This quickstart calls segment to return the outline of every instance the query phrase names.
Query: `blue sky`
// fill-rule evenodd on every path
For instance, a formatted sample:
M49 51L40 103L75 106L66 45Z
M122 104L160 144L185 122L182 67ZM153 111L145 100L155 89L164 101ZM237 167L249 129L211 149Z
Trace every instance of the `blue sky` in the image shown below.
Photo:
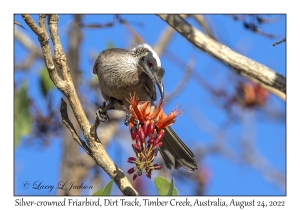
M245 139L255 142L255 148L259 151L272 167L284 174L286 169L286 123L272 119L268 116L266 110L277 110L285 114L285 103L275 96L271 95L265 108L261 110L243 111L236 109L234 113L240 120L229 127L224 137L225 146L238 153L241 149L241 140ZM195 148L200 145L205 146L215 141L218 133L228 118L227 113L221 108L224 100L215 97L191 78L188 83L178 96L165 105L165 112L170 112L179 102L185 110L185 115L178 117L173 127L178 134L190 148ZM286 19L283 14L276 23L263 25L262 30L279 36L273 40L244 29L241 21L234 21L231 16L221 15L205 15L213 31L218 40L230 48L268 67L285 76L286 72L286 43L272 47L273 42L280 40L286 36ZM209 172L209 180L206 186L205 195L285 195L285 191L264 177L259 171L237 159L229 159L220 154L211 154L202 159L201 163ZM54 195L56 191L48 192L44 190L23 189L21 184L27 181L32 182L39 180L46 184L57 184L59 177L59 173L61 153L61 139L54 139L49 147L44 148L37 145L27 146L21 143L15 151L14 157L15 163L15 195ZM195 71L208 81L215 88L225 88L232 91L234 87L229 79L232 75L231 70L221 63L193 46L184 38L180 34L176 34L172 39L167 48L187 63L192 56L196 60ZM89 60L89 52L99 53L106 48L108 43L113 43L116 48L128 48L132 36L123 25L116 23L114 27L101 29L83 29L84 36L81 50L80 67L83 73L83 86L92 76L92 68L94 63ZM149 45L154 45L167 24L155 15L122 15L143 38ZM183 71L163 54L161 58L162 64L166 71L164 78L166 94L172 92L183 77ZM26 77L29 82L29 96L37 101L39 106L45 109L45 105L42 100L37 80L38 72L42 68L43 62L36 62L32 67L30 75L15 72L15 80ZM128 154L122 152L122 159L117 158L116 151L123 151L118 141L112 141L107 148L108 152L118 165L122 165L125 172L130 166L125 164ZM60 15L59 30L64 50L67 46L67 31L71 15ZM83 17L85 23L104 23L112 20L114 15L87 15ZM176 186L181 195L187 195L194 188L193 183L187 183L188 187L183 183L175 179ZM26 57L26 50L15 40L15 62ZM156 191L153 187L153 180L143 179L150 186L149 193L155 195ZM38 44L37 39L33 33L23 30L28 35ZM16 15L14 19L25 26L20 15ZM59 103L60 93L55 91L55 103ZM142 28L132 22L144 23ZM189 21L200 29L195 21ZM118 189L114 185L114 192L118 194ZM209 132L205 129L210 128ZM108 176L104 179L109 180Z

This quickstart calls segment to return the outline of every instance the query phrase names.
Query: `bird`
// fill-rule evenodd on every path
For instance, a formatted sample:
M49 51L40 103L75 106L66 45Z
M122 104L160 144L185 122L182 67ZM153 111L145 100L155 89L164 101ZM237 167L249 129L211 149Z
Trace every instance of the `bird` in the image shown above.
M100 53L95 62L92 73L97 74L99 82L101 93L105 101L102 106L100 106L97 115L101 121L105 121L109 119L106 111L114 109L117 110L122 110L126 112L126 119L130 118L129 109L130 104L127 99L134 93L137 94L141 101L150 101L153 106L157 98L156 85L162 98L164 98L164 84L163 79L165 72L158 55L156 53L148 44L144 43L137 46L130 50L118 48L110 48L105 50ZM159 150L165 164L168 169L178 169L181 167L189 171L194 171L198 169L194 154L184 143L171 127L167 127L162 141L162 146Z

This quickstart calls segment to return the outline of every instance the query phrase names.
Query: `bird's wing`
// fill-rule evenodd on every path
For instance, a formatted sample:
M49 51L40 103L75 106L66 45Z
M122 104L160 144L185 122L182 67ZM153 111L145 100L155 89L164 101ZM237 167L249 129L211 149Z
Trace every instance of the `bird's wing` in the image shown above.
M173 130L171 127L167 127L166 129L165 127L165 132L164 137L162 141L163 143L161 149L160 147L160 152L163 158L168 169L173 169L173 168L177 169L181 167L185 168L186 170L191 171L197 170L198 166L193 153L192 152L184 143Z

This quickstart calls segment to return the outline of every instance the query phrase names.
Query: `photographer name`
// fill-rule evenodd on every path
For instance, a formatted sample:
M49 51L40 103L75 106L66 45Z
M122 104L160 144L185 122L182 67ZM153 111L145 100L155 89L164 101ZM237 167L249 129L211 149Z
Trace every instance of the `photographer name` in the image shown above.
M69 181L61 181L57 183L56 189L59 189L69 191L75 189L81 189L79 190L86 189L93 189L93 186L89 185L86 185L82 183L78 183L77 181L67 182ZM36 181L32 183L32 189L41 190L48 190L51 192L55 187L55 185L44 184L43 181ZM23 183L23 188L25 189L29 189L31 185L31 183L27 181Z
M79 184L79 183L75 181L75 182L60 181L58 184L57 190L58 189L66 190L68 191L72 189L93 189L93 186L89 185L84 185L83 183Z

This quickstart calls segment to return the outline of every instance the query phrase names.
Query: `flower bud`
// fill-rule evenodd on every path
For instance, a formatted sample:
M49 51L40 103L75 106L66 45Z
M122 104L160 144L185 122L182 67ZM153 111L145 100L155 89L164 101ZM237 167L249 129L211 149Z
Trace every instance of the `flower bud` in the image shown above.
M137 158L131 157L129 157L127 162L131 163L135 163L136 159Z
M155 171L156 170L161 170L159 169L164 168L160 165L156 164L153 165Z
M137 135L136 138L136 144L138 147L140 151L142 148L141 144L142 146L142 143L139 135Z
M164 136L164 130L162 129L158 134L157 138L155 139L154 144L157 144L158 142L162 142L161 141Z
M147 133L151 134L154 134L155 124L153 120L151 120L149 127L149 132Z
M149 145L153 143L154 141L153 135L149 135L147 143Z
M139 148L137 144L132 144L132 146L136 153L137 151L137 153L141 152L140 146Z
M146 172L146 176L150 179L151 179L151 172L147 173Z
M143 128L143 129L145 137L147 137L149 133L150 124L148 120L144 123Z
M137 133L137 128L134 126L133 126L130 131L132 139L133 140L135 140Z
M128 174L132 174L135 170L135 168L131 168L128 170Z
M157 144L154 144L152 150L154 150L162 146L162 142L158 142Z
M142 125L139 125L138 132L138 134L142 143L146 142L145 141L145 135L143 130L141 126Z

